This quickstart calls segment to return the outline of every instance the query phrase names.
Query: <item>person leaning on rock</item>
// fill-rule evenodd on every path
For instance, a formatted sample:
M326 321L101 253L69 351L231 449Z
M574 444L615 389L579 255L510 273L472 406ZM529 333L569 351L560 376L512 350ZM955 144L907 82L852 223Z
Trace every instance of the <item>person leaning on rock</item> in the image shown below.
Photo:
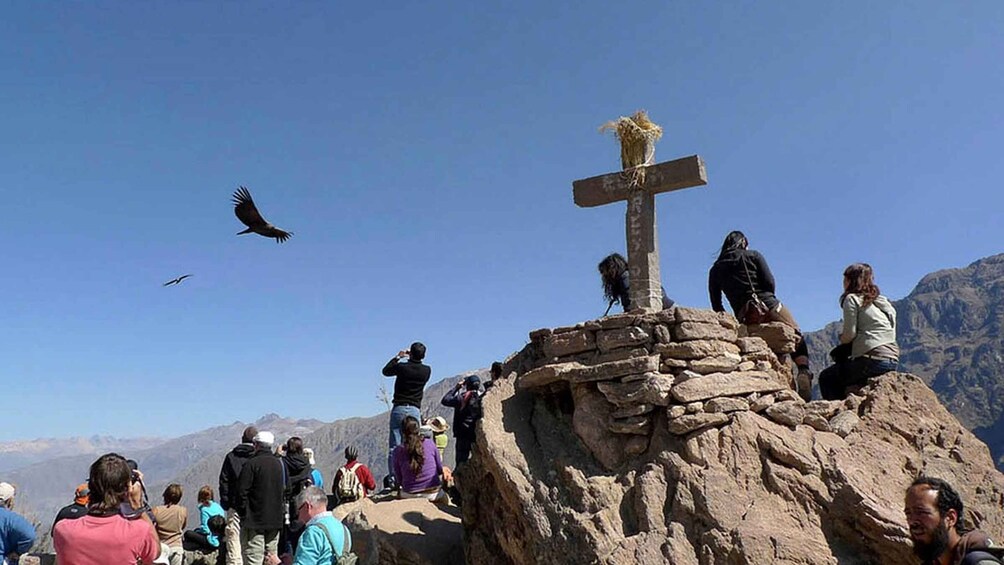
M796 379L796 387L799 394L806 401L811 400L811 386L812 374L810 370L807 346L795 318L775 295L775 280L765 259L758 251L748 249L748 240L742 231L732 231L725 238L718 257L709 272L709 291L712 310L723 313L722 292L726 296L733 311L740 323L747 325L768 322L781 322L796 330L799 337L793 356L798 372ZM757 315L755 304L762 304L766 311L764 321Z
M242 557L240 535L241 528L240 517L236 509L236 492L238 479L243 465L255 452L253 440L258 431L254 426L249 426L244 429L242 436L242 442L233 448L225 457L219 476L219 485L220 505L226 513L227 524L224 539L224 544L226 548L226 565L242 565L243 561Z
M1001 565L1000 561L990 554L979 550L990 547L992 543L986 534L977 530L964 531L962 526L963 504L960 495L944 480L922 476L916 479L906 491L905 512L914 554L919 558L922 565Z
M604 258L598 265L598 269L601 279L605 298L608 302L607 313L615 302L621 305L625 313L631 309L630 294L630 284L628 264L625 258L618 253L613 253ZM674 307L674 301L667 296L665 288L661 288L662 298L662 306L664 310Z
M447 392L441 400L443 406L454 408L453 428L456 441L456 463L458 467L468 461L476 436L476 425L483 415L483 411L481 403L480 384L480 378L476 375L470 375L456 384L454 388Z
M880 291L874 281L872 267L864 263L855 263L845 269L843 277L844 292L839 299L843 314L843 328L840 338L841 345L833 351L849 350L848 360L838 360L836 364L820 372L819 383L821 395L827 400L841 400L846 398L848 387L865 385L871 378L896 370L898 365L899 349L896 340L896 311L892 304ZM832 353L834 357L843 355Z
M402 350L383 367L382 374L386 377L395 377L393 400L393 407L390 415L388 443L389 447L387 463L388 477L393 477L393 453L395 448L402 443L401 426L405 418L409 416L421 422L420 410L425 386L431 376L431 368L422 362L426 354L426 346L419 342L413 342L408 351ZM407 363L399 361L407 356Z
M126 459L114 452L100 457L91 465L89 475L90 501L87 515L76 520L61 520L54 528L53 541L60 565L106 565L116 563L140 563L150 565L160 556L161 545L143 501L142 474L131 469Z
M26 553L35 542L36 536L34 527L22 516L13 512L12 510L15 493L15 487L7 482L0 482L0 562L6 562L16 563L20 555Z

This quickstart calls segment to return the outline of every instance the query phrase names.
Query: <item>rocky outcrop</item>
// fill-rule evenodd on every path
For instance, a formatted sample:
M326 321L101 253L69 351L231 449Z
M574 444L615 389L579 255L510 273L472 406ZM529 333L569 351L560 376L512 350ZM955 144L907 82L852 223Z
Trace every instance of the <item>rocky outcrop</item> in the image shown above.
M336 507L333 513L352 531L353 551L359 559L359 565L464 565L460 512L457 507L435 504L426 500L411 499L403 500L376 497Z
M505 373L513 376L496 384L484 400L484 413L472 461L461 471L467 562L480 564L583 563L762 564L856 564L913 562L901 507L905 487L920 473L947 478L959 488L971 513L967 518L998 538L1004 531L1004 477L994 469L987 448L946 411L921 380L908 374L890 373L843 402L803 402L779 375L779 363L760 338L739 338L733 318L710 312L678 309L649 316L616 316L571 327L532 332L530 345L506 362ZM697 371L707 359L716 371ZM553 344L575 342L574 351ZM738 354L740 360L730 372L725 370ZM622 350L619 360L609 356Z

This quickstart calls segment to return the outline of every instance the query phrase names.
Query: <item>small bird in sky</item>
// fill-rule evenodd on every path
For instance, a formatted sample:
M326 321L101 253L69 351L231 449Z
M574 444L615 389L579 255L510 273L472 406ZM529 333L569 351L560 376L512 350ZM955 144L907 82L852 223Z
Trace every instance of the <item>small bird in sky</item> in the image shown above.
M232 195L235 206L235 216L249 228L236 234L240 235L251 233L256 233L263 236L276 239L277 243L285 242L293 233L278 228L267 222L258 211L248 190L242 186Z
M165 286L175 285L180 283L187 278L194 276L191 274L186 274L166 282L161 286Z

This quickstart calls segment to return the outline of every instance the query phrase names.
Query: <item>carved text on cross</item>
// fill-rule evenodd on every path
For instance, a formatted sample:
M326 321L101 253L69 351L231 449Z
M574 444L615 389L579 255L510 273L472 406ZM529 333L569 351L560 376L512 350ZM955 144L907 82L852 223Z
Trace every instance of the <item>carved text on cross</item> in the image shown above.
M626 229L631 305L649 312L659 311L662 307L662 299L654 196L659 193L706 185L707 180L704 162L700 157L695 155L646 167L644 179L640 186L633 184L630 170L573 181L573 194L575 203L582 207L593 207L627 199Z

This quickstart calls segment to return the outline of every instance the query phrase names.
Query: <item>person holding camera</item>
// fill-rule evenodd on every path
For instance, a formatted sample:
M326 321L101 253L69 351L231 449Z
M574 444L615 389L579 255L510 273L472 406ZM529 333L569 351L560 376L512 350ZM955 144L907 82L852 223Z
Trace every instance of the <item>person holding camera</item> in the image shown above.
M54 526L53 539L60 565L106 565L110 563L138 563L150 565L160 556L161 545L143 501L142 473L132 469L125 458L115 453L109 453L100 457L91 465L89 474L90 504L87 516L74 520L62 520Z
M469 375L460 381L449 391L444 396L441 401L441 405L454 408L453 428L456 445L456 463L458 467L468 461L476 435L475 433L477 422L484 416L481 403L480 378L476 375Z
M410 416L417 421L422 421L420 410L425 386L431 376L431 368L422 362L426 354L426 346L419 342L413 342L408 350L402 350L386 364L381 373L386 377L395 377L393 403L390 418L390 426L388 440L389 447L387 463L388 477L393 477L393 453L396 446L403 444L401 426L405 418ZM404 357L408 357L407 362L400 362Z

